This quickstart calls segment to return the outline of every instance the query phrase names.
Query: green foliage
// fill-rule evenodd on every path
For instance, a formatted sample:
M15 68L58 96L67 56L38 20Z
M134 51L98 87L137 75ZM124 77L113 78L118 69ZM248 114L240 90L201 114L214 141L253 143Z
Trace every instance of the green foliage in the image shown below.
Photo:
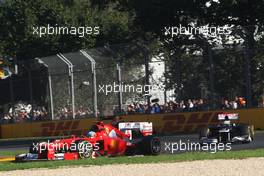
M27 1L17 0L12 0L10 1L2 1L0 5L0 21L2 22L0 25L0 51L2 55L10 55L17 56L18 60L31 59L37 57L52 55L61 52L66 52L79 50L81 48L89 48L101 44L105 44L106 40L114 43L129 38L129 31L130 19L127 13L116 10L110 6L102 11L96 6L92 6L90 1L74 0L69 0L62 2L57 0L53 1L46 0L42 1L38 0L31 0ZM33 34L33 27L42 26L47 26L48 24L52 26L65 26L69 27L90 26L92 27L99 26L101 35L96 36L88 35L82 38L77 36L69 35L47 35L40 37L37 35Z
M210 42L212 46L218 48L219 44L214 41L210 38L197 35L192 40L185 36L177 36L172 39L164 35L162 29L166 26L180 26L178 25L188 26L192 21L197 27L205 25L213 26L234 25L232 33L235 39L246 39L251 50L256 50L253 48L258 48L258 42L264 38L256 40L255 36L262 35L263 29L264 11L262 10L264 2L255 0L253 1L246 0L240 1L218 0L220 2L204 0L199 1L195 0L179 1L150 0L144 1L137 0L135 1L126 1L120 4L127 6L135 12L135 22L142 31L153 33L151 34L160 40L160 52L164 53L169 66L166 74L168 77L167 87L176 89L176 95L183 93L182 97L202 97L200 89L205 86L205 90L210 94L209 85L209 62L205 49L206 43ZM243 52L244 48L238 43L233 45L233 51L229 50L230 44L228 44L226 39L222 39L223 51L215 51L213 58L214 63L215 95L232 98L236 95L246 96L246 75L250 74L245 72L245 64L246 59ZM256 66L263 62L263 55L257 50L249 56L251 67L252 90L255 101L263 93L263 89L260 83L260 76L262 72L261 68ZM195 51L202 53L206 57L198 59L197 55L189 55ZM184 86L183 92L179 90L179 84ZM260 26L256 32L256 25ZM241 51L237 53L237 47Z
M213 26L234 25L232 35L236 38L247 39L248 43L250 49L255 51L250 55L252 86L252 90L255 101L263 94L263 86L261 78L263 75L262 63L264 63L263 52L253 48L264 48L263 43L264 39L260 37L263 31L264 13L263 8L264 2L256 0L219 0L219 2L206 0L187 0L183 1L173 0L113 0L109 1L103 0L70 0L62 1L56 0L52 1L48 0L4 0L0 2L0 55L6 55L15 56L20 60L33 59L31 58L53 55L59 52L67 52L76 51L82 48L91 48L108 44L125 43L138 40L140 44L148 49L148 54L154 56L162 53L168 65L167 76L167 87L176 90L176 96L180 96L185 98L192 97L200 97L203 91L210 93L209 86L209 63L205 48L208 43L217 48L220 45L211 38L198 35L191 39L188 36L180 35L172 39L164 35L164 26L188 26L191 22L196 26L201 26L206 25ZM214 74L215 78L215 92L217 96L227 96L231 98L236 94L245 95L245 58L239 43L231 47L235 50L229 50L230 46L226 39L222 39L222 43L223 51L213 51L213 58L215 66ZM62 26L100 26L100 35L95 36L91 35L81 37L70 35L46 35L42 37L33 34L33 27L40 26L45 26L48 24ZM145 62L146 52L139 57L126 61L128 63ZM182 84L185 89L179 90ZM256 25L260 26L256 32ZM239 53L235 48L240 48Z

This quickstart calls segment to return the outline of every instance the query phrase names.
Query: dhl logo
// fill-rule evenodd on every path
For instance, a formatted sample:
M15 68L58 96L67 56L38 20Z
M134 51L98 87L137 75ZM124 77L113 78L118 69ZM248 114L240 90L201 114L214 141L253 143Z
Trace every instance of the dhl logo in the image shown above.
M159 133L167 134L178 133L183 133L194 132L210 124L215 124L218 122L217 117L220 112L200 112L195 113L186 113L170 114L166 114L160 115L158 121L153 121L154 126L154 130L158 132ZM52 136L73 135L78 135L83 134L88 131L87 130L80 127L80 120L71 120L73 121L46 122L41 124L41 136ZM151 121L151 119L144 120L144 116L141 120L146 121ZM133 121L133 119L131 116L131 120ZM130 119L129 116L128 119ZM89 126L86 127L89 128Z
M54 122L50 122L42 123L41 126L41 136L55 136L72 135L78 135L82 134L82 131L79 126L80 122L80 120L75 120L77 121L68 121Z
M187 132L185 133L191 132L195 132L204 127L210 124L215 124L219 121L217 115L222 112L204 112L202 113L182 113L178 114L164 115L162 119L161 120L162 125L161 125L159 130L157 131L159 132L167 134L172 133Z

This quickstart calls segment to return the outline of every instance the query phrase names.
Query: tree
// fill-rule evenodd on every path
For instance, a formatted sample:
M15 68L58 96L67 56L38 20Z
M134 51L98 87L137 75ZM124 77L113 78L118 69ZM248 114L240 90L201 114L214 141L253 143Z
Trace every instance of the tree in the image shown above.
M47 0L30 0L26 1L22 0L4 0L0 2L0 55L5 56L11 56L16 58L21 65L25 64L29 67L29 64L34 58L47 56L68 52L77 51L83 48L91 48L104 45L107 43L117 43L127 41L131 38L130 29L132 19L127 13L114 8L114 4L103 9L98 6L92 5L91 1L67 0L62 2L58 0L53 1ZM40 36L34 33L33 27L47 27L47 25L55 27L85 27L90 26L92 27L99 26L100 30L100 35L85 35L84 37L80 37L77 35L46 35ZM39 82L34 82L34 86L33 89L38 90L38 94L48 82L40 83L46 74L44 70L38 70L34 72L34 77L38 78ZM27 73L24 67L19 67L19 75L15 76L14 79L25 79L26 73ZM29 99L25 93L29 88L22 86L16 94L22 95L18 98ZM45 99L46 94L43 92L38 97ZM3 92L9 92L8 86L3 88ZM1 96L6 96L2 94Z

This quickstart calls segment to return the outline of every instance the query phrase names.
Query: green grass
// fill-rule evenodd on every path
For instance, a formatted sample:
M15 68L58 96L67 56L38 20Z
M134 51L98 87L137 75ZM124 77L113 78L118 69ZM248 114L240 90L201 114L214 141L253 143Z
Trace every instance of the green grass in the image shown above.
M264 148L262 149L251 150L235 151L230 151L213 153L201 152L191 152L179 154L170 155L148 156L144 156L129 157L125 156L119 157L113 157L109 158L105 157L100 157L96 159L79 160L71 161L52 161L30 162L22 163L4 162L0 162L0 171L4 171L21 169L40 168L56 168L62 166L74 166L81 165L85 166L92 165L120 164L131 164L135 163L139 164L146 163L162 163L160 162L167 163L185 161L203 160L222 159L242 159L250 157L264 157ZM11 152L1 152L0 155L6 154L11 155ZM17 155L17 152L12 153Z
M22 153L26 153L29 151L27 150L16 150L14 151L0 151L0 157L4 156L7 157L14 157L14 156Z

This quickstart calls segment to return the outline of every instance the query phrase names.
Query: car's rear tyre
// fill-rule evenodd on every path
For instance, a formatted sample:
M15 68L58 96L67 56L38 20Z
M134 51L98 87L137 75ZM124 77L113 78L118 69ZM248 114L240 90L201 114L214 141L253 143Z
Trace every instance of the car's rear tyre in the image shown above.
M203 127L205 128L201 128L199 132L199 140L202 140L204 138L208 138L210 130L208 127Z
M151 155L159 155L161 151L161 142L159 138L157 137L153 137L151 141L151 147L150 145L151 151Z
M142 154L147 155L159 155L161 151L161 142L159 138L157 137L149 136L144 139L143 140L141 144L140 148L142 152Z
M252 140L254 140L255 135L254 126L255 125L250 125L250 132Z
M247 136L248 139L242 142L245 143L249 143L254 140L254 126L252 125L241 125L240 128L240 132L241 136Z

